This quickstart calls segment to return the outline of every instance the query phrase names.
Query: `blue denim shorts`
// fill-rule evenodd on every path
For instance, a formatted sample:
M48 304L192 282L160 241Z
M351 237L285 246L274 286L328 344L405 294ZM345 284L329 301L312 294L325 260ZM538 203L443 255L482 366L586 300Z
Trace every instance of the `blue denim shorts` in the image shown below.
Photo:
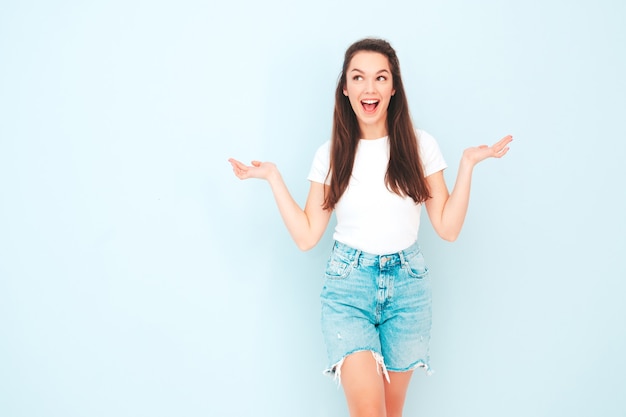
M321 294L321 323L328 354L329 366L325 373L332 375L340 381L341 364L349 354L361 351L371 351L388 380L387 371L402 372L422 367L430 374L429 351L432 312L431 289L431 280L421 252L417 243L402 251L387 255L375 255L366 253L336 241L326 267L324 284Z

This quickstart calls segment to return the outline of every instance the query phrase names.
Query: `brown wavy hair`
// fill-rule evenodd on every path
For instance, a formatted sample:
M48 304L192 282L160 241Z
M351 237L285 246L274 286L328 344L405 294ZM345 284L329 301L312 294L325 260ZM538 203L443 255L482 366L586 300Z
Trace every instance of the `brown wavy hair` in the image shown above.
M380 39L366 38L352 44L346 51L342 70L336 89L330 152L330 166L328 174L330 181L329 191L325 194L324 209L333 209L347 188L351 175L357 148L361 134L357 118L348 98L343 93L347 81L346 74L350 63L355 54L362 51L377 52L387 57L391 69L393 86L395 93L391 98L387 112L387 129L389 138L390 156L385 181L387 188L398 195L411 197L416 204L425 202L430 197L421 162L416 134L410 115L401 76L399 62L395 51L387 41Z

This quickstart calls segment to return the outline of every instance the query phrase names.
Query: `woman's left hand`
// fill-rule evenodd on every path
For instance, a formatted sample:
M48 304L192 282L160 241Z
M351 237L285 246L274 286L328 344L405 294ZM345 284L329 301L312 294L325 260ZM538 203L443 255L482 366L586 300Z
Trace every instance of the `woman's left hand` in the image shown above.
M502 158L509 150L508 144L512 141L512 135L507 135L492 146L483 145L466 149L463 154L463 160L475 165L488 158Z

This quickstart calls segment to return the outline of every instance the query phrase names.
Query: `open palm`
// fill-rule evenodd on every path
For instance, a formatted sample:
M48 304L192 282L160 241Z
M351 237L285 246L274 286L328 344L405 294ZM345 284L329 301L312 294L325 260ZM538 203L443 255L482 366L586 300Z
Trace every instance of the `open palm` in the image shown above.
M488 158L500 158L506 154L509 149L508 145L512 140L512 135L507 135L492 146L483 145L466 149L463 154L463 158L469 161L474 165Z
M251 165L247 165L237 160L231 158L227 161L231 163L234 173L240 180L252 178L263 179L267 179L276 171L276 167L274 163L268 162L252 161Z

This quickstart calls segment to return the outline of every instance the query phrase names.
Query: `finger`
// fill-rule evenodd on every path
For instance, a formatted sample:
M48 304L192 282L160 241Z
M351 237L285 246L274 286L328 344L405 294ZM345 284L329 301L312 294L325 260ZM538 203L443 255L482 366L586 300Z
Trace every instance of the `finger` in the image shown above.
M253 166L258 167L261 165L261 162L256 160L254 160L251 162Z
M231 158L227 161L231 164L233 172L238 179L244 179L248 178L248 167L244 164L232 158Z
M494 146L503 147L505 146L513 140L513 138L511 135L507 135L497 142Z
M242 169L238 167L234 166L236 167L233 167L233 171L235 175L236 176L240 179L244 179L247 175L247 171L246 169Z
M233 158L229 158L228 161L232 166L237 166L235 165L239 164L241 163L237 160Z
M229 161L233 167L234 168L241 170L247 170L248 167L244 164L241 162L231 158Z
M502 157L509 151L509 147L505 147L500 151L495 154L497 155L493 155L497 158L501 158Z
M512 136L506 136L498 142L492 146L492 149L498 154L500 154L507 146L512 140Z

